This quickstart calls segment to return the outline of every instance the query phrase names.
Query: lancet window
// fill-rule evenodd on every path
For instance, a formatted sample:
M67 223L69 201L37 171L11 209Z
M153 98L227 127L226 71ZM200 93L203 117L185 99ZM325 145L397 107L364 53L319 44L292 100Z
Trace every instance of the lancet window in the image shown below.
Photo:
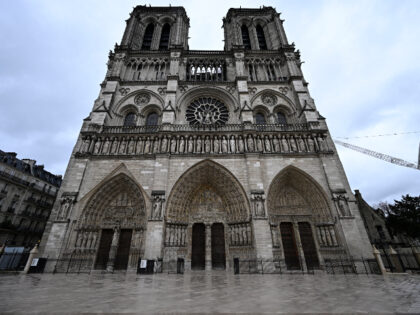
M154 126L158 125L159 116L156 112L152 112L148 114L146 120L146 126Z
M125 117L124 122L124 126L126 127L131 126L135 126L136 121L136 117L135 113L131 112L129 112Z
M163 27L162 29L160 41L159 48L159 50L167 50L169 46L170 30L171 29L170 25L166 23Z
M265 115L263 113L259 112L258 111L255 115L255 120L256 124L266 124L266 122Z
M283 115L285 114L279 111L276 116L277 116L277 123L280 124L287 124L287 120L285 115Z
M260 49L261 50L267 50L267 45L263 29L262 28L260 25L257 25L256 28L257 36Z
M154 26L151 22L146 28L143 39L142 48L140 49L145 50L150 50L151 47L154 30Z
M242 41L245 49L251 49L251 43L248 28L246 25L242 25L241 29L242 37Z

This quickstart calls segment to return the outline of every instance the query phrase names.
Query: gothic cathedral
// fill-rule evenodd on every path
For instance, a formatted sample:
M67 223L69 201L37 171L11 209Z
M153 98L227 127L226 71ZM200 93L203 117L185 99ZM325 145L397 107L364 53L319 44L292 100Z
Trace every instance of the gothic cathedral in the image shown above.
M190 50L188 44L189 19L183 7L155 7L137 6L130 15L121 43L110 52L106 75L90 115L84 120L41 245L42 256L48 258L46 272L72 268L71 262L78 262L75 268L90 270L136 270L140 260L155 260L164 272L181 263L186 271L220 269L233 270L238 262L263 261L274 270L324 270L326 259L372 257L372 251L359 211L325 121L316 108L301 70L300 53L288 41L279 14L271 7L256 9L230 9L223 21L225 48L219 51Z

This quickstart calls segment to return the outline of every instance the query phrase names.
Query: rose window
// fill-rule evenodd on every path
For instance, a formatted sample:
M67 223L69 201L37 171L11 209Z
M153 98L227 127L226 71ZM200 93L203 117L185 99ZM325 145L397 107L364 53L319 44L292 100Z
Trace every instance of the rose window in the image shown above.
M190 125L223 125L227 122L229 117L229 113L227 108L225 104L216 99L212 98L200 97L193 101L188 107L186 111L186 119Z

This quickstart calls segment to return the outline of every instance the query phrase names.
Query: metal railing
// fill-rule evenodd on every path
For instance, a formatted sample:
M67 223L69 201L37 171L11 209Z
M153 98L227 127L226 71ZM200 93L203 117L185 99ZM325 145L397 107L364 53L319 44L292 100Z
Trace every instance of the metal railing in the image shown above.
M228 124L219 126L217 125L206 125L194 126L187 124L167 124L152 126L101 126L93 124L89 125L83 132L90 132L108 134L116 134L120 133L125 134L133 134L165 132L195 132L199 131L210 132L238 132L249 131L272 132L279 132L302 131L319 130L320 125L319 122L311 122L307 123L287 124Z

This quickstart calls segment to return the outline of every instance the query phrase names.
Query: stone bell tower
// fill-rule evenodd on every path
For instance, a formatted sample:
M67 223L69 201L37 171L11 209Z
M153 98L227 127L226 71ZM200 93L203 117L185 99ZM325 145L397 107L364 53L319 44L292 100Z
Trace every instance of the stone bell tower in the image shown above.
M154 7L138 6L131 12L121 43L110 52L107 71L89 117L85 119L71 158L42 243L43 256L49 259L46 270L93 269L112 271L118 269L135 270L140 260L153 260L162 268L169 271L181 264L186 269L232 269L243 261L264 262L265 270L294 270L325 269L326 261L339 257L372 258L372 253L359 210L333 143L325 120L317 110L301 70L300 53L287 40L279 14L271 6L254 9L230 9L223 21L225 36L225 50L212 51L190 50L188 46L189 20L183 7Z

